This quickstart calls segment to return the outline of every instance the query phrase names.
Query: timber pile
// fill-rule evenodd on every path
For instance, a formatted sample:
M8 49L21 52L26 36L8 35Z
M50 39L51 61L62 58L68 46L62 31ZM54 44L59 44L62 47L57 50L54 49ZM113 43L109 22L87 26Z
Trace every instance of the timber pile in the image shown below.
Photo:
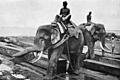
M106 57L100 57L102 56L101 53L102 52L95 51L95 56L96 56L94 60L90 60L88 59L84 60L84 64L83 69L82 67L80 71L83 75L84 73L85 79L86 80L91 80L89 79L100 80L119 80L120 78L120 60L113 56L117 56L115 55L106 54L107 56L108 57L104 56ZM43 76L46 74L46 70L48 65L47 60L47 55L45 55L43 54L41 59L33 64L28 61L29 62L22 62L17 65L27 68L29 68L30 71ZM24 48L17 46L13 45L12 47L6 43L0 42L0 54L8 56L12 56L14 54L23 50L24 50ZM117 58L119 57L118 55Z
M45 60L44 62L42 60L40 60L34 64L29 63L29 61L28 62L21 62L16 65L19 65L21 68L24 68L36 74L39 74L39 75L45 75L46 74L46 69L45 69L46 67L45 66L46 66ZM4 55L5 56L9 57L9 58L12 57L13 54L16 54L17 52L19 52L25 49L21 47L17 46L14 45L15 47L11 47L11 46L9 46L7 43L4 43L4 42L0 42L0 54ZM23 59L25 59L26 58L27 61L27 58L28 58L27 55ZM29 56L29 55L28 56ZM27 58L26 57L27 57ZM45 64L45 65L44 64ZM42 65L42 66L41 65Z
M95 58L93 60L89 59L85 59L84 62L84 67L83 65L84 70L80 71L83 72L86 76L86 80L92 79L95 80L93 79L98 80L120 80L120 60L117 58L120 58L119 55L114 55L107 53L106 52L104 57L103 57L100 51L96 51L95 49Z
M32 58L32 55L30 54L25 55L24 57L20 58L18 57L15 62L16 62L18 66L24 69L29 70L29 71L42 76L45 76L46 74L48 64L47 59L47 55L43 54L41 58L41 59L34 63L32 63L30 62L30 58ZM16 53L24 50L24 48L17 46L13 45L12 47L7 44L8 43L0 42L0 54L10 57L12 57L13 54L17 54ZM24 60L22 61L20 60ZM16 47L13 47L14 46ZM24 61L25 60L25 63Z

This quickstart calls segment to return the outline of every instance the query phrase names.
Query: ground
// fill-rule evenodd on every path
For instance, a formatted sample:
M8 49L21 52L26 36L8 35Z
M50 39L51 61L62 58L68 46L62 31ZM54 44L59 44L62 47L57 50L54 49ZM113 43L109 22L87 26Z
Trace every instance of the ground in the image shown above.
M2 64L0 64L0 79L1 78L4 76L1 77L1 75L4 75L2 74L1 73L7 72L5 71L9 71L6 73L11 72L16 72L17 68L15 68L14 64L5 57L1 55L0 56L0 60L2 60ZM40 76L31 72L27 70L21 69L19 69L19 67L17 72L20 72L20 74L27 78L29 78L31 80L41 80L42 78L42 76ZM21 45L25 47L28 47L23 45L25 44L33 45L33 43L34 37L30 36L32 37L24 37L26 36L21 37L17 37L9 36L9 38L14 40L21 41L18 43L23 43L19 45ZM120 52L120 41L116 41L115 44L115 52ZM107 45L111 50L111 42L108 40L106 40L107 44ZM95 46L95 49L100 49L100 47L98 43L98 41ZM12 78L11 80L13 80Z

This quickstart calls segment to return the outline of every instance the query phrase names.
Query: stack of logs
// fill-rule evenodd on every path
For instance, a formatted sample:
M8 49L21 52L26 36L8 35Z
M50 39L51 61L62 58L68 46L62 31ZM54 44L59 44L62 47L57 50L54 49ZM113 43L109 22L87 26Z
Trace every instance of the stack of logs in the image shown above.
M84 60L84 64L82 68L80 70L81 73L84 74L85 80L89 80L89 78L93 80L93 79L96 80L101 80L99 79L106 80L119 80L120 78L120 60L118 59L113 58L110 54L110 56L107 55L107 57L101 57L101 52L95 51L95 59L86 59ZM33 72L40 75L44 76L46 75L46 71L48 64L47 59L47 55L44 55L44 53L40 60L33 64L28 61L29 62L22 62L18 64L20 65L18 66L27 67ZM0 54L5 55L10 57L12 55L20 51L21 51L25 49L21 48L6 46L8 45L5 43L0 42ZM28 56L27 54L26 56Z

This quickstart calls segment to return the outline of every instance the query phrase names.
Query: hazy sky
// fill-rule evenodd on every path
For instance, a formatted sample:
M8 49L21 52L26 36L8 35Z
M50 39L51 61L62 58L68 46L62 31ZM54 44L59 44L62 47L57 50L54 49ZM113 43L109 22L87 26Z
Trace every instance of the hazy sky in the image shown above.
M30 27L37 29L39 25L49 24L53 21L56 14L59 14L59 11L62 6L62 2L65 0L0 0L0 29L2 29L6 27L15 27L17 30L17 27L23 27L32 28ZM95 22L104 24L107 30L120 30L119 24L120 22L120 0L67 0L68 2L68 6L71 10L72 17L72 21L74 22L78 25L81 23L86 22L86 16L90 10L91 12L92 10L92 21ZM4 30L0 30L0 32L2 31ZM9 31L8 29L7 31Z

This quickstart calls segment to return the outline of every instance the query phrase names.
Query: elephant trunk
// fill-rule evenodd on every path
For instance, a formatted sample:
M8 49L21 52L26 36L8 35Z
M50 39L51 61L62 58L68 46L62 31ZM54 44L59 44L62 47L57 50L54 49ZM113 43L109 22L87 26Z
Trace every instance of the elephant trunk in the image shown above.
M24 50L12 55L13 57L17 57L27 54L31 52L38 52L43 51L37 47L37 46L33 46L25 49Z

